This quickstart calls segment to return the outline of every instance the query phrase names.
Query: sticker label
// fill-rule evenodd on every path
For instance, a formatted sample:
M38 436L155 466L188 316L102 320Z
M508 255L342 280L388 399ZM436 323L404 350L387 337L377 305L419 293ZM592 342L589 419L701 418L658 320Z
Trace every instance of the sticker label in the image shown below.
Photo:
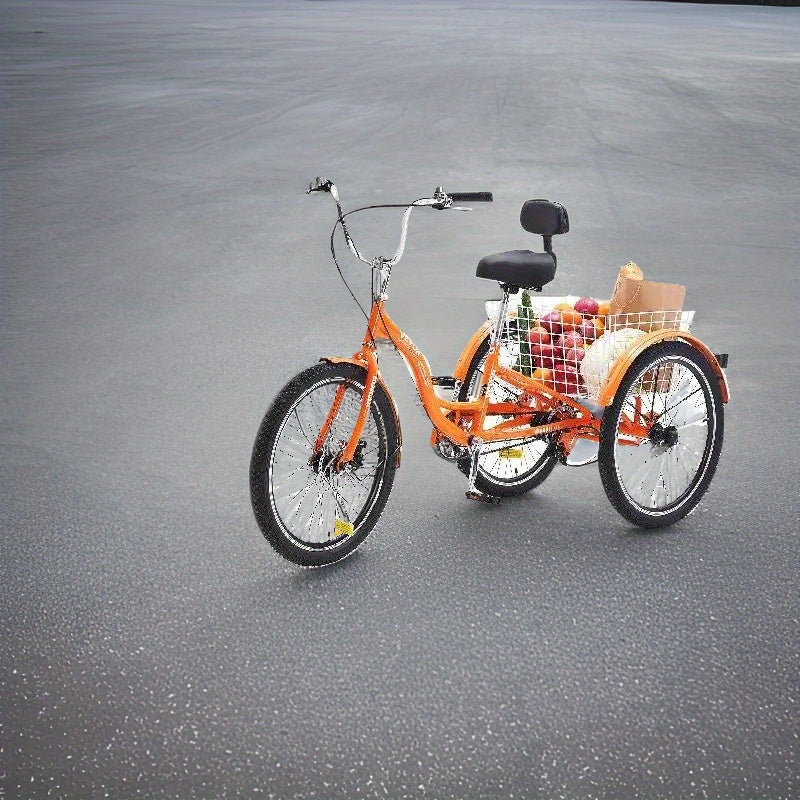
M336 537L344 535L349 536L354 533L354 526L346 520L337 519L335 520L334 533Z
M523 451L521 448L507 447L509 448L504 448L499 451L500 458L511 459L521 459L523 456Z

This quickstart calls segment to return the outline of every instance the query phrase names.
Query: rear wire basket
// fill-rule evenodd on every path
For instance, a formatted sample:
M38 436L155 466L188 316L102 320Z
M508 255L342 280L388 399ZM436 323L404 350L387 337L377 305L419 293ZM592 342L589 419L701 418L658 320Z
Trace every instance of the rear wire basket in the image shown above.
M645 334L657 330L672 330L689 331L695 311L654 311L609 315L580 314L572 308L578 296L550 297L536 296L524 291L517 303L511 303L501 334L500 364L534 378L562 393L575 397L596 401L615 362ZM668 392L671 384L671 373L663 373L656 378L645 375L641 387L642 391ZM486 307L489 320L496 321L500 308L500 301L488 301Z

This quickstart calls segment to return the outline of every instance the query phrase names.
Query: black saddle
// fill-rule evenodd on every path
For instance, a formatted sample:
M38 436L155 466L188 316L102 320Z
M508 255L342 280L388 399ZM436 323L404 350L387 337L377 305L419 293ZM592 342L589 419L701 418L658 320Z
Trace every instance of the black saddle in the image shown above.
M568 232L569 222L566 209L559 204L544 200L529 200L523 205L520 215L520 223L527 232L543 235L545 253L538 253L527 250L507 251L490 255L481 259L476 270L477 277L493 279L512 287L531 288L538 290L554 279L557 263L556 255L552 251L552 236Z
M527 250L515 250L489 255L480 260L476 272L477 277L493 279L507 285L525 288L542 287L554 279L556 271L556 256L552 253L537 253Z

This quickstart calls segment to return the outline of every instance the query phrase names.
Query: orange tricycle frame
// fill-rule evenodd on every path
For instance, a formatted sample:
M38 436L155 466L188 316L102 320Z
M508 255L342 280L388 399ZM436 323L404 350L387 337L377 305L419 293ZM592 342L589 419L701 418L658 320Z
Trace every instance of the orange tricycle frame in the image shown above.
M444 437L457 446L467 448L477 443L512 441L561 434L566 453L578 437L595 440L599 438L600 422L585 405L545 384L499 364L499 341L488 353L483 372L481 390L476 399L467 401L448 400L437 394L429 364L424 355L389 316L383 298L373 302L362 347L350 358L330 357L326 361L351 363L365 370L366 374L359 413L351 435L339 458L337 467L341 468L353 459L365 425L376 384L382 382L376 353L378 341L389 341L402 355L411 373L424 408L434 427L432 443ZM475 351L491 330L491 323L485 323L473 336L463 351L453 372L455 380L463 381ZM520 402L492 402L485 388L494 377L520 391ZM317 448L321 447L339 408L344 390L340 387L317 440ZM647 427L631 419L619 433L629 438L647 436ZM545 424L533 424L534 418L541 419L541 412L559 412L552 421ZM486 418L504 416L502 423L485 428Z
M431 370L426 357L390 317L383 298L373 301L366 332L361 348L350 358L328 357L326 361L351 363L365 370L366 375L359 413L353 431L337 462L338 469L353 459L366 422L375 387L379 383L384 387L376 354L378 342L387 340L402 355L411 373L424 408L434 428L431 438L432 446L443 437L459 447L468 448L477 443L515 441L558 434L563 453L567 455L579 437L599 441L601 420L577 400L543 383L499 363L499 341L490 349L485 362L480 390L476 399L467 401L448 400L436 393ZM695 347L708 361L719 381L723 402L728 403L728 388L724 373L715 356L705 344L687 332L672 330L657 330L642 336L615 362L598 396L597 405L604 408L612 402L617 389L634 360L649 347L664 340L683 340ZM487 321L473 334L460 356L451 376L457 381L463 382L478 346L492 333L492 324ZM623 418L619 431L620 444L634 444L649 434L649 421L638 415ZM497 378L520 391L519 402L492 402L486 389L490 381ZM338 412L345 389L340 387L318 437L315 449L320 449ZM533 424L534 418L541 419L542 412L552 412L553 421L543 424ZM501 423L485 428L486 418L506 417ZM390 393L385 391L391 401L399 435L399 418ZM400 448L398 443L397 466L400 462Z

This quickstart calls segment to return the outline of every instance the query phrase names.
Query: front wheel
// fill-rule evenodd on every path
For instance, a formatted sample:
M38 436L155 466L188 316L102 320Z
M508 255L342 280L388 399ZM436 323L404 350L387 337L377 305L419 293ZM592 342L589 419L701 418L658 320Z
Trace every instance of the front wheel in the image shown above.
M497 497L506 497L524 494L540 484L551 474L557 462L557 454L552 439L532 440L528 439L517 442L504 442L479 456L475 485L480 492ZM476 399L480 390L486 359L489 351L490 341L488 335L477 348L467 370L458 398L460 402ZM492 401L499 402L509 399L501 386L491 383L488 389ZM459 468L467 477L470 473L471 462L469 457L463 457L458 462ZM485 425L491 426L493 417L487 417ZM503 421L503 417L497 417L496 425Z
M603 486L611 503L623 517L638 526L646 528L666 526L686 516L698 503L710 484L721 452L724 425L723 404L718 380L705 358L686 342L666 342L650 347L633 362L616 392L614 400L605 413L601 427L598 463Z
M341 469L337 467L338 459L348 442L360 410L366 377L365 371L354 365L322 363L306 370L290 381L278 395L262 421L255 442L250 463L250 489L253 508L260 529L275 550L290 561L306 566L320 566L336 562L349 555L362 543L376 523L388 499L395 472L398 435L391 403L380 383L375 386L368 416L353 459ZM338 408L333 416L330 411L336 402Z

